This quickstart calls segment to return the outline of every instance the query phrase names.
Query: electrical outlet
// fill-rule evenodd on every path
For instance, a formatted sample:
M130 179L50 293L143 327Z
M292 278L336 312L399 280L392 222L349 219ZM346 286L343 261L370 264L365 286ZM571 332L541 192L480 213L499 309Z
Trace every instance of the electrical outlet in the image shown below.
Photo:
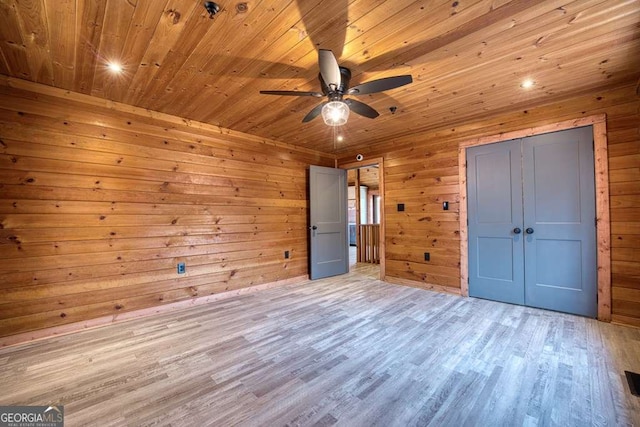
M285 259L289 259L290 257L290 253L287 249L287 251L284 251L284 257Z
M397 211L400 212L404 211L405 210L405 206L404 203L398 203L397 206Z
M430 254L429 252L425 252L424 255L424 260L426 261L430 261Z
M177 272L178 274L182 274L186 273L186 264L183 262L179 262L177 265Z
M449 203L448 201L444 201L443 204L443 210L449 210Z

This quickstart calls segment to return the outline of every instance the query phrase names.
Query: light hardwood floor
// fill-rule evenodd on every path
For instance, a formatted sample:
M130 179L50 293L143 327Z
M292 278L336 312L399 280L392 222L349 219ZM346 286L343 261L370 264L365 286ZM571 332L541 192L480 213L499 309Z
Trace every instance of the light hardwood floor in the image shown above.
M128 322L0 350L0 405L64 404L67 426L154 425L237 425L266 426L289 425L401 426L408 425L459 426L466 425L490 426L553 425L640 425L640 398L630 395L623 370L640 371L640 330L569 315L387 284L375 279L378 266L358 265L349 275L261 291L178 312Z

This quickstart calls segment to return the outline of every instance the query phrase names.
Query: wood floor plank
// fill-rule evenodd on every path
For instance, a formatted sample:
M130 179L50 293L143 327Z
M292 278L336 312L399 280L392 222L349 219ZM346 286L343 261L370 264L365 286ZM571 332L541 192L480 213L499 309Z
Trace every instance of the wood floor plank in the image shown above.
M167 314L122 323L0 350L1 405L64 404L67 425L192 425L387 426L640 425L640 399L630 394L623 370L640 372L640 330L565 314L388 284L376 279L378 266L357 264L348 275L273 288Z

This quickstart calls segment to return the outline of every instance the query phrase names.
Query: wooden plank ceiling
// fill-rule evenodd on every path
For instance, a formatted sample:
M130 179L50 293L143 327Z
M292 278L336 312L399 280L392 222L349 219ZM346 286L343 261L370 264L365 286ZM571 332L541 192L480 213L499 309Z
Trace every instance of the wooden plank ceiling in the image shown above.
M211 20L200 0L0 0L0 74L24 79L213 124L330 153L350 152L375 143L392 143L395 137L453 126L509 111L522 110L599 88L638 81L640 74L640 0L436 0L426 1L404 0L220 0L221 11ZM318 118L304 125L300 120L322 99L259 95L259 90L319 90L316 48L332 49L341 64L352 70L352 85L397 74L412 74L415 83L384 93L361 96L360 100L376 108L382 116L372 120L352 114L346 126L331 129ZM110 62L121 63L124 71L118 75L107 69ZM524 90L520 83L530 77L536 85Z

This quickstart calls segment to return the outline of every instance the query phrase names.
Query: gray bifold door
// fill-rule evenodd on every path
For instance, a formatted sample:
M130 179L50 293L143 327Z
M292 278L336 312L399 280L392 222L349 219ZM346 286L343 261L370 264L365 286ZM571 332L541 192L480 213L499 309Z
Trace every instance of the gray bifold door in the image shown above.
M310 166L309 182L310 186L310 223L309 228L310 238L310 279L316 279L348 273L349 261L347 233L347 173L344 169Z
M594 167L592 127L584 127L467 149L468 212L469 224L469 292L471 296L536 307L593 317L597 315L597 280Z

